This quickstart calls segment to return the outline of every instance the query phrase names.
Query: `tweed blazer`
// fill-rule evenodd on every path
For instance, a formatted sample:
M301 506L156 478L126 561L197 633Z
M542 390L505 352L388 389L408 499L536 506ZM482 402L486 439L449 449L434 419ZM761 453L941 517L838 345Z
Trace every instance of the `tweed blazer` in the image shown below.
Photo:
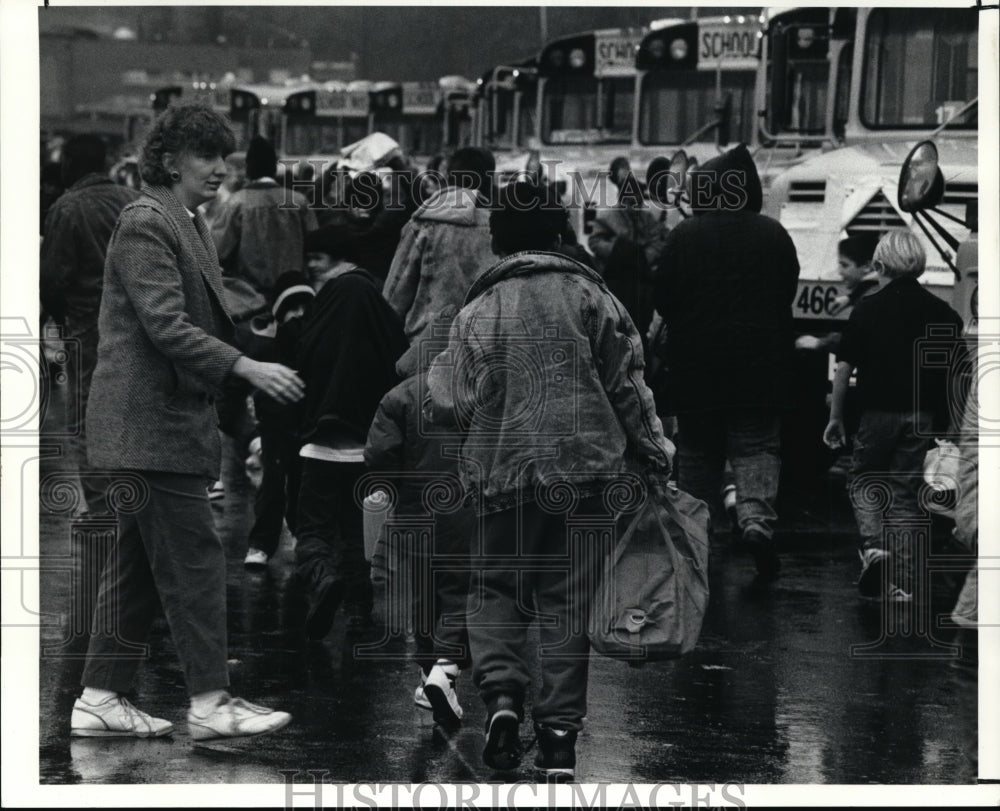
M218 257L206 223L198 213L194 220L168 187L146 186L141 197L123 209L108 246L99 321L98 359L92 382L86 417L89 461L96 467L186 473L218 478L221 452L213 397L242 353L225 342L232 337L233 325L226 311Z

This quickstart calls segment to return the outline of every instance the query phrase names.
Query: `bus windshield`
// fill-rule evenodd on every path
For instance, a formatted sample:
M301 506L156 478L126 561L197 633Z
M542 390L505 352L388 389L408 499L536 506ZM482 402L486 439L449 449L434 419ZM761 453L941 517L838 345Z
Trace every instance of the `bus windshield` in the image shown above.
M554 144L630 143L631 137L635 82L633 77L598 78L591 77L573 77L569 78L550 78L545 85L543 111L542 136L545 143Z
M533 122L534 112L534 93L521 92L519 96L514 89L503 87L492 87L484 94L483 103L486 142L494 149L516 149L525 145L534 132ZM518 133L513 133L515 111L516 112Z
M288 119L286 133L286 155L336 155L342 146L361 139L368 133L367 118L326 118L317 117L302 119Z
M718 117L715 108L717 103L716 76L715 71L652 71L645 76L642 85L638 140L644 144L681 144ZM721 85L723 98L730 93L732 98L731 140L750 143L753 132L753 117L755 71L722 71ZM697 138L697 142L714 142L716 135L714 129L708 129Z
M978 34L976 12L956 9L897 9L881 8L873 11L869 17L864 51L861 113L863 124L875 128L926 128L943 124L978 94ZM979 125L974 108L951 123L953 127L973 130Z

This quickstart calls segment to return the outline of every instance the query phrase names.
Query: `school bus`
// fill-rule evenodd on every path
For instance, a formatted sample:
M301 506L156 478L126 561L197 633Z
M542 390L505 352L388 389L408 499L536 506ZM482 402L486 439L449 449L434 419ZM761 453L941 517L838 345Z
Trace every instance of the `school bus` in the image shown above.
M780 174L771 185L768 212L781 221L796 244L802 271L794 310L797 321L844 321L848 312L835 313L834 301L842 292L837 270L837 244L842 237L860 233L879 235L894 227L909 227L923 240L929 263L921 281L934 293L950 301L956 277L955 255L959 244L968 237L978 198L978 119L975 102L978 88L978 32L976 12L970 9L836 8L826 25L789 26L784 38L799 41L807 39L810 31L825 38L837 75L828 79L822 115L800 116L796 125L840 146L814 155ZM937 228L901 208L896 199L901 166L918 141L933 139L947 187L938 207L944 213ZM795 86L798 68L788 45L772 65L775 86ZM772 105L776 121L795 122L793 116L781 102Z
M308 160L334 162L343 147L364 137L371 132L371 82L362 81L346 83L332 81L301 88L288 95L284 105L285 123L284 157Z
M839 333L851 312L837 303L848 292L837 270L838 243L846 236L868 234L875 238L894 228L909 228L922 240L927 258L926 270L919 281L969 320L977 293L976 238L978 211L978 20L973 8L835 8L813 18L790 19L772 28L768 60L771 77L771 97L763 129L777 140L824 145L773 178L765 212L782 222L795 244L801 269L793 310L797 334ZM797 456L817 470L826 454L819 438L828 411L825 400L834 366L832 354L800 350L796 373L798 404L786 427ZM904 194L915 164L933 177L934 192L915 205Z
M640 45L636 58L637 74L633 155L642 159L683 147L689 156L700 162L712 157L731 142L754 144L756 138L755 95L761 34L759 17L753 13L684 20L663 20L654 22Z
M498 176L503 184L527 169L532 148L537 148L536 110L538 79L537 60L533 58L522 62L498 65L489 69L477 80L474 101L472 144L492 150L496 159Z

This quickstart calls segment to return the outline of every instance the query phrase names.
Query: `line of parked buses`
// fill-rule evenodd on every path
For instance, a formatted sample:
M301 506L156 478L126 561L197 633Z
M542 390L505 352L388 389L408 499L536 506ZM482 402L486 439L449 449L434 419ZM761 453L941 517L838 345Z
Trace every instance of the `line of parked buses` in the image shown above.
M495 152L502 181L541 166L548 180L559 184L584 242L597 206L614 198L603 184L612 158L625 155L641 179L652 157L667 156L673 168L686 169L741 141L751 146L765 187L765 212L782 222L795 241L802 269L793 311L799 333L838 329L848 314L837 312L836 299L844 292L837 271L837 243L845 236L907 226L924 240L929 266L921 281L973 323L977 306L978 20L974 8L797 8L749 10L743 15L657 20L640 29L594 30L550 41L534 59L491 67L475 82L448 76L435 83L313 83L284 86L208 86L166 88L154 96L155 108L200 93L228 112L244 145L255 132L272 139L285 159L334 161L343 147L374 131L386 132L418 161L465 144L486 146ZM825 357L803 374L825 387L828 370Z

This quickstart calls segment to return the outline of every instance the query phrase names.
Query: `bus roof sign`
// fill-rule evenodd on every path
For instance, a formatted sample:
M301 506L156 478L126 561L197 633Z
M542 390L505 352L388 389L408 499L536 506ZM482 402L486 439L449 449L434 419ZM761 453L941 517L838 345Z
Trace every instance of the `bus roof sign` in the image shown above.
M702 23L698 35L698 65L700 69L713 70L721 64L722 68L755 68L759 59L760 46L759 27L755 18L751 17L749 22L743 25L725 24L712 25Z
M604 34L598 33L595 38L595 54L594 75L598 77L607 76L633 76L635 72L636 56L642 36L618 33L612 34Z

